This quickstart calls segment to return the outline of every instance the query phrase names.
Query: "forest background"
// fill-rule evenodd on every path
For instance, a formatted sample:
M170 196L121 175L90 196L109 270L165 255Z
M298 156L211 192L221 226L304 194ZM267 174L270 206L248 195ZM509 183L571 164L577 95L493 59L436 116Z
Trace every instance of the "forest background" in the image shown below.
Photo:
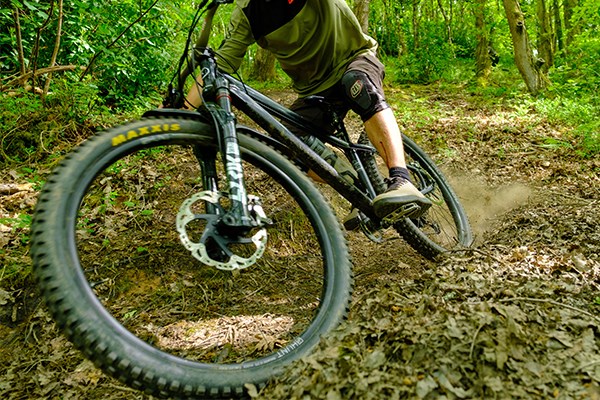
M262 398L289 399L292 391L302 398L305 389L318 398L349 391L357 398L394 398L380 394L393 389L423 397L468 397L479 390L497 398L598 398L600 391L600 344L598 340L600 263L599 203L600 149L600 101L597 95L600 82L600 0L354 0L350 3L366 31L380 42L379 54L386 66L386 91L403 129L432 155L440 155L458 169L461 193L481 246L431 267L407 247L391 241L387 247L372 247L361 234L351 235L356 278L351 324L327 340L323 349ZM0 398L147 398L104 377L67 344L42 308L30 274L29 227L38 191L54 165L77 144L96 131L134 118L159 105L175 72L199 1L161 0L0 0L0 338ZM289 81L268 55L252 47L239 73L244 80L287 101L291 96ZM215 18L212 46L221 43L232 6L223 6ZM370 385L356 385L368 375ZM483 218L498 212L497 221Z
M0 10L0 166L14 178L30 181L38 189L43 182L43 174L74 145L97 130L137 116L159 104L176 69L198 2L147 0L98 1L94 0L1 0ZM584 160L600 154L600 101L597 95L600 84L600 0L459 1L447 0L354 0L351 5L366 31L379 42L379 53L387 68L386 85L391 86L430 85L439 91L467 93L482 102L508 104L524 113L533 112L552 123L564 126L561 134L544 137L542 145L551 148L569 147ZM289 87L289 82L272 59L255 47L251 48L239 74L257 87ZM0 255L4 260L1 279L18 281L29 277L30 263L25 254L2 247ZM31 213L25 212L0 219L1 224L20 231L21 244L27 244ZM222 40L232 6L225 6L217 15L211 41L214 47ZM413 119L428 118L422 114L414 114Z
M91 129L140 112L159 104L177 65L197 2L150 0L122 1L2 0L0 4L0 114L1 163L19 163L59 156L54 149L61 141L79 138ZM443 83L442 90L469 91L494 101L501 99L530 105L543 114L573 127L571 135L555 145L576 146L586 157L598 153L599 110L598 90L600 82L600 38L597 33L600 22L600 0L530 0L522 1L478 0L464 1L442 0L352 0L351 4L363 26L380 44L379 53L387 65L387 85ZM261 52L253 48L241 70L242 78L286 85L285 78ZM213 46L220 44L232 6L219 11L212 41Z
M150 0L124 1L2 0L0 4L0 167L14 179L29 181L38 190L48 170L75 145L95 131L138 116L145 111L159 105L175 72L188 35L188 29L200 2ZM439 92L468 94L472 99L498 107L509 106L521 113L534 113L552 124L563 126L560 132L543 138L542 145L551 148L570 148L583 159L595 157L600 153L600 101L597 95L600 84L600 0L470 0L354 0L350 3L365 30L379 42L379 55L386 65L386 86L409 88L413 85L427 85ZM1 274L3 280L18 282L29 278L30 260L26 255L31 214L25 211L1 217L0 224L20 237L23 247L1 246L0 257L5 259ZM239 72L242 78L258 88L290 88L289 81L269 56L254 45ZM226 5L217 12L211 41L217 47L223 37L233 5ZM415 125L431 116L424 107L410 115Z

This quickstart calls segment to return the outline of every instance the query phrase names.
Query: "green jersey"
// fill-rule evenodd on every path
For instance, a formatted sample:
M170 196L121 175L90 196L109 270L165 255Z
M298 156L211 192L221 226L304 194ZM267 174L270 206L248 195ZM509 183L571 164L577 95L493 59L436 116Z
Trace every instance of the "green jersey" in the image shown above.
M375 40L363 33L356 18L344 0L238 0L231 17L226 38L218 50L218 64L221 70L232 73L238 69L249 45L255 43L273 53L276 57L285 73L291 77L295 91L302 96L317 93L329 88L340 80L349 63L359 55L370 52L374 55L377 47Z

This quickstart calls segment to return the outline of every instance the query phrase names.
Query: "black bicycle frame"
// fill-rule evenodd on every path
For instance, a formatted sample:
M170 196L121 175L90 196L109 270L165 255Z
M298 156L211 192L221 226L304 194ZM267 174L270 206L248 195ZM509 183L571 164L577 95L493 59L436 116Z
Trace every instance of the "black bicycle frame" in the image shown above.
M290 151L288 155L301 160L309 168L347 200L371 219L379 219L374 215L371 203L371 199L361 190L340 177L335 169L281 123L277 118L307 133L337 144L342 147L350 147L350 144L331 136L325 138L319 134L318 128L296 113L288 109L261 93L244 84L230 75L224 74L225 79L230 83L230 92L232 104L250 118L273 137L284 145ZM364 151L372 151L368 146L353 145Z

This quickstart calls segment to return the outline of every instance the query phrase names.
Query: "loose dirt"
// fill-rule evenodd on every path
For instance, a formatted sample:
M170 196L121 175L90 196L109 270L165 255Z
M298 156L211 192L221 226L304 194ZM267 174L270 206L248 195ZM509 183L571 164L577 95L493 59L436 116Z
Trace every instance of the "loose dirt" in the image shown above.
M436 263L425 259L389 231L383 244L374 244L358 231L347 234L354 265L355 293L348 321L328 337L312 356L292 367L289 372L253 396L264 399L501 398L600 398L600 199L599 159L581 159L570 146L546 146L545 138L561 139L568 144L567 131L538 117L532 110L517 115L510 106L487 106L461 95L441 95L428 88L415 93L413 88L390 92L390 104L399 104L412 94L441 112L427 121L411 119L410 108L396 109L404 130L435 158L449 178L467 210L476 237L471 249L451 254ZM9 266L3 262L0 285L0 397L7 399L60 398L148 399L152 398L102 374L61 336L28 278L18 284L2 279ZM27 222L37 195L36 187L25 182L12 170L0 171L0 245L6 260L26 259ZM347 203L324 189L341 218L347 210ZM271 93L287 102L289 94Z

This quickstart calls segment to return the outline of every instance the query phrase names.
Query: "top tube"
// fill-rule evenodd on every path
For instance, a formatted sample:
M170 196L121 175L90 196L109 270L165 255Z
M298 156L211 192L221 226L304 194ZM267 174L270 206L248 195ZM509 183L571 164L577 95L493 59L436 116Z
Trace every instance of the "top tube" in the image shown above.
M319 137L323 137L322 129L307 119L298 114L275 101L267 96L227 74L223 74L230 83L247 94L251 98L255 101L270 114L286 122L305 133Z

